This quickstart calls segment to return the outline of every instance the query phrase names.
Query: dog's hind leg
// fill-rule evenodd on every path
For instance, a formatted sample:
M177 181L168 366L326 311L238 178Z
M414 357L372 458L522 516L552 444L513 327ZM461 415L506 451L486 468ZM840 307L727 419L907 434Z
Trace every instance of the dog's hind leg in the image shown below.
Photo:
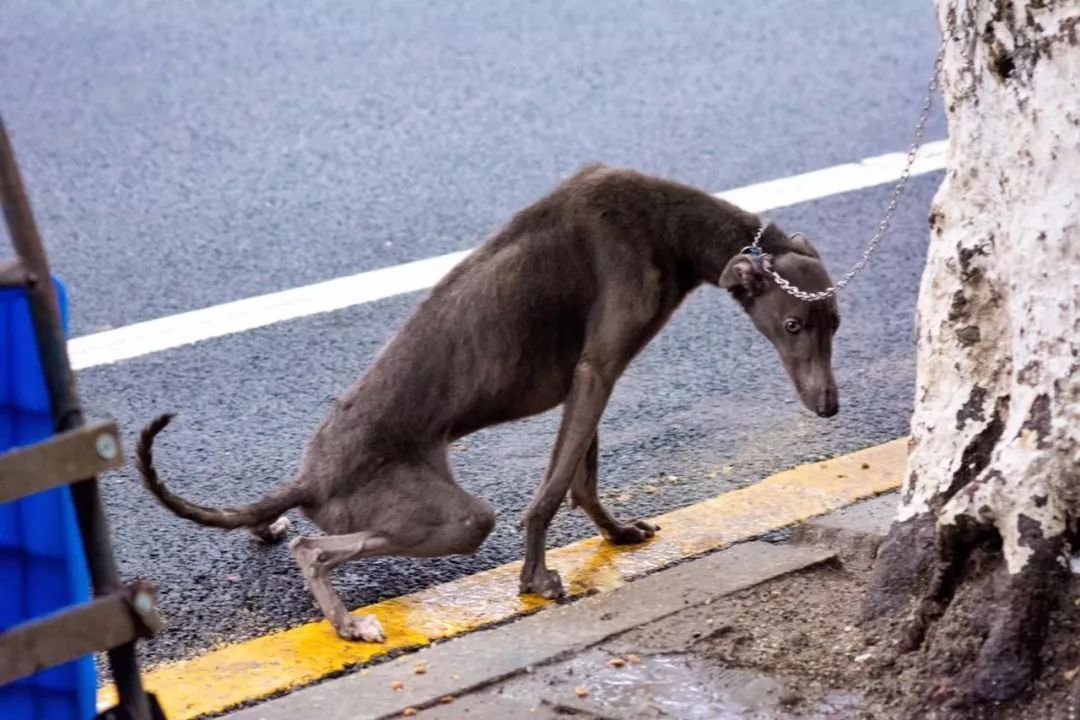
M326 505L319 508L326 527L333 527L333 518L355 527L369 525L364 531L323 537L298 537L289 544L320 608L342 639L379 642L386 638L375 616L356 616L349 613L331 583L330 572L339 564L364 557L385 556L431 557L474 553L495 526L495 510L490 504L469 494L454 481L445 457L445 449L431 454L423 463L383 471L377 482L368 485L363 492L342 500L338 506ZM319 521L317 513L312 519Z
M297 563L300 567L318 605L339 636L348 640L361 640L369 642L384 642L385 634L375 615L356 616L349 614L340 597L332 586L330 574L333 568L344 562L364 557L396 554L392 545L381 535L371 532L359 532L350 534L321 537L296 537L290 544L290 548Z
M598 436L594 435L592 442L580 467L572 482L570 491L573 504L582 508L594 523L606 539L615 544L630 544L639 543L653 536L659 528L643 520L638 520L624 523L615 519L601 503L597 492L598 472Z

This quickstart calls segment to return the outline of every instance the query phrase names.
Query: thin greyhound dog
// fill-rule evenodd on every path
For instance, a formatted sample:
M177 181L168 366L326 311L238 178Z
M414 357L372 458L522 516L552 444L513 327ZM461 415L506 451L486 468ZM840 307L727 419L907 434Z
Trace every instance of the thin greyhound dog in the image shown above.
M455 482L448 460L448 444L481 428L529 416L563 405L562 421L546 473L524 516L526 546L519 591L554 598L564 593L559 575L545 565L545 533L564 497L583 509L609 542L638 543L652 537L658 528L642 520L619 522L603 507L597 493L598 424L617 378L692 290L705 283L727 288L761 333L773 343L804 404L822 417L836 415L839 401L831 367L832 336L840 323L834 299L808 303L783 292L763 269L770 267L804 290L819 291L832 284L817 252L803 235L788 236L770 223L759 240L765 256L741 253L761 226L759 218L697 189L623 169L592 164L557 186L550 194L525 209L441 280L384 348L367 372L334 404L309 441L294 479L247 506L219 509L195 504L169 491L153 466L152 442L173 416L162 415L142 430L136 463L147 488L169 511L199 524L228 529L247 527L263 542L280 542L290 525L282 513L298 506L328 537L297 537L289 544L319 607L343 639L382 642L386 636L376 617L350 615L332 586L329 572L340 563L366 557L393 555L423 557L474 553L493 529L496 514L490 504L469 494Z

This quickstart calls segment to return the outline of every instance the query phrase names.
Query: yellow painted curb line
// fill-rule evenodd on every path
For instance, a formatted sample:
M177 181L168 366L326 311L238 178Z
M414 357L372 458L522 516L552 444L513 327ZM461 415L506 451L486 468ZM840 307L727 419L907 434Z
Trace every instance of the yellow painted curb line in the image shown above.
M158 697L169 720L188 720L311 683L319 679L402 648L420 646L531 612L551 603L536 596L518 596L519 561L410 594L357 609L356 614L377 614L389 638L385 644L351 643L340 640L326 621L314 622L216 649L191 659L164 665L145 673L145 685ZM628 580L679 561L801 521L899 486L906 464L906 438L899 439L824 462L800 466L772 476L756 484L656 517L662 529L655 538L639 546L614 546L595 536L548 552L548 563L561 573L570 595L614 589ZM103 709L116 703L114 686L99 690L98 705Z

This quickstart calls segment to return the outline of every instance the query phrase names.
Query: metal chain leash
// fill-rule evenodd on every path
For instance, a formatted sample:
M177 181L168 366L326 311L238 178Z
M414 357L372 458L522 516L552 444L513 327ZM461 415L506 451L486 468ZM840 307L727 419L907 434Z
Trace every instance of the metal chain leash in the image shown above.
M930 115L934 95L938 89L945 55L947 36L943 33L920 115L914 130L914 139L907 153L905 165L893 190L889 203L879 224L877 231L870 240L862 256L850 270L832 286L822 291L812 292L803 291L790 283L771 268L762 266L782 290L799 299L809 302L820 301L835 295L862 271L888 231L912 173L913 165L923 140L926 125ZM967 0L961 12L963 23L968 26L974 25L974 6L977 0ZM763 224L756 233L751 245L746 249L753 255L761 257L762 253L759 243L767 227ZM973 91L974 80L972 47L967 55L966 69L971 74L972 82L959 97L965 97ZM955 30L959 0L955 0L949 5L950 31Z

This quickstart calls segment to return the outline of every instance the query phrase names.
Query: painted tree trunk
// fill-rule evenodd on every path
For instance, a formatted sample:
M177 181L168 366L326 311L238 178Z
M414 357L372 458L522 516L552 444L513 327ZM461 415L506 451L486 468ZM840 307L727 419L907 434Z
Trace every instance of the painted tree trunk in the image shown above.
M1025 688L1035 672L1049 612L1067 580L1066 554L1080 536L1080 133L1080 0L957 0L935 0L946 47L942 80L950 132L948 171L930 212L931 241L917 307L917 384L906 481L897 518L879 554L865 608L868 617L906 617L903 644L925 655L925 697L937 707L1009 698Z

